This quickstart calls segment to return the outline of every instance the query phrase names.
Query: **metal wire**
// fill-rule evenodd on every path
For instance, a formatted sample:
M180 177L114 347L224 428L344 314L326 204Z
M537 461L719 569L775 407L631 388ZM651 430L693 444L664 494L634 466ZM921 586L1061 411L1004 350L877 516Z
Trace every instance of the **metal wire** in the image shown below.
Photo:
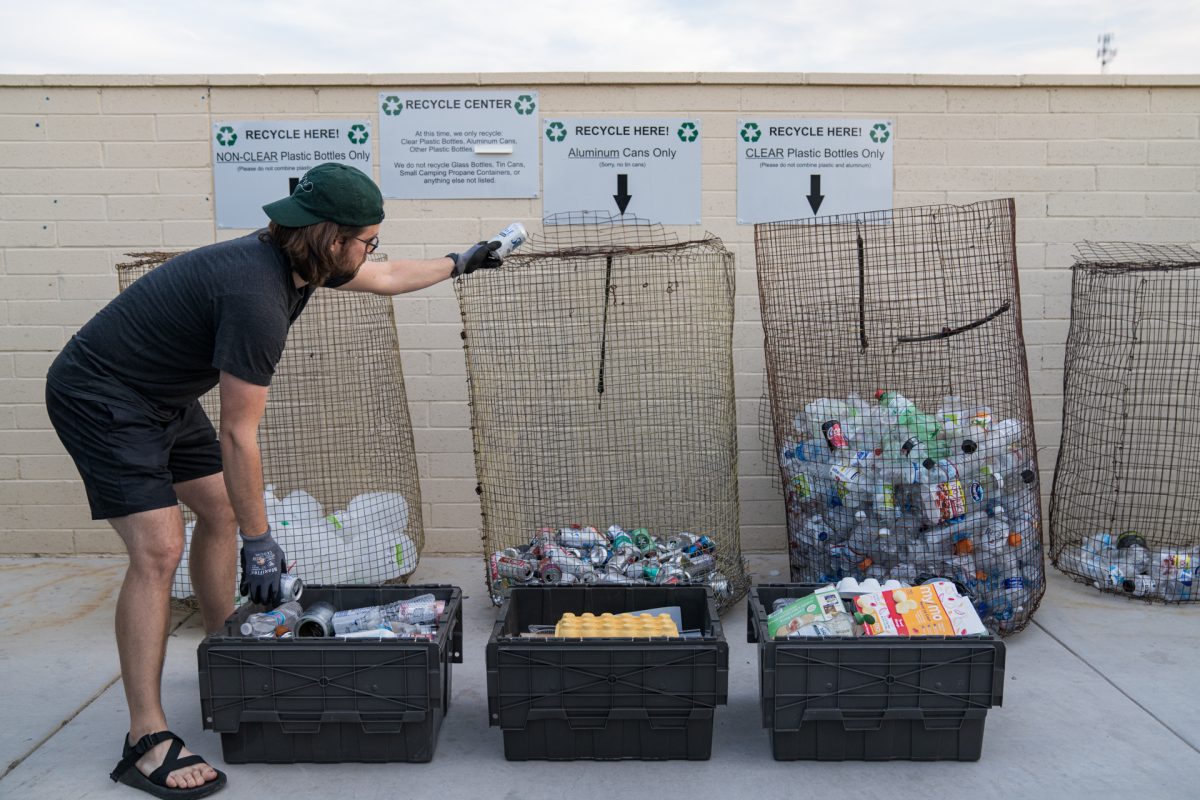
M1200 366L1200 252L1187 246L1117 242L1081 242L1073 271L1071 323L1067 341L1063 432L1050 505L1052 561L1065 574L1106 591L1166 602L1198 602L1200 594L1191 587L1200 557L1200 539L1194 521L1200 502Z
M808 582L834 580L847 575L914 580L945 576L963 585L989 628L1011 634L1027 624L1045 590L1032 411L1017 285L1012 200L994 200L960 207L940 205L756 225L755 239L766 352L773 458L779 459L787 504L792 580ZM822 425L837 417L847 445L838 448L822 435ZM978 456L963 452L969 438ZM901 395L875 399L880 390ZM814 527L818 515L829 530Z
M343 583L375 584L407 581L424 545L421 499L414 442L401 365L393 308L390 298L318 288L293 326L272 382L259 436L265 482L268 488L267 511L274 535L289 559L297 562L296 573L308 583L327 585ZM121 291L175 253L129 253L136 260L117 267ZM175 598L191 596L187 547L171 591ZM215 427L221 422L216 388L200 399ZM184 506L189 537L194 518ZM374 253L371 261L387 261L385 253Z
M749 586L739 540L732 346L733 302L733 256L716 237L678 243L658 226L595 211L549 218L542 233L531 237L529 249L509 257L501 269L477 272L454 283L462 312L477 474L482 503L484 555L529 544L539 529L584 524L604 530L612 523L665 538L684 531L712 537L719 569L728 579L730 592L718 598L722 606L736 601Z

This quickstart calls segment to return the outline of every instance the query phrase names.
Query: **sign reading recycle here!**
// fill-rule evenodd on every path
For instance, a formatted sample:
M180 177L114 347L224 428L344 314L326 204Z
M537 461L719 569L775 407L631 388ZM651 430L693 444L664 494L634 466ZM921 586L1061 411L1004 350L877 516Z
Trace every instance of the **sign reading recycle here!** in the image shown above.
M701 220L701 158L702 130L698 118L588 118L548 117L542 121L543 151L543 212L545 216L567 212L606 211L615 216L626 215L661 224L699 224Z
M893 160L894 126L889 119L772 119L755 117L737 120L737 212L740 225L874 211L893 207Z
M531 198L538 196L538 94L531 90L419 92L392 90L379 93L381 168L381 187L384 197L402 199Z
M372 123L367 120L338 120L320 119L276 121L221 121L213 124L211 137L217 224L219 228L253 229L265 226L268 220L261 206L290 195L294 181L315 165L328 162L342 163L358 168L368 175L372 175Z

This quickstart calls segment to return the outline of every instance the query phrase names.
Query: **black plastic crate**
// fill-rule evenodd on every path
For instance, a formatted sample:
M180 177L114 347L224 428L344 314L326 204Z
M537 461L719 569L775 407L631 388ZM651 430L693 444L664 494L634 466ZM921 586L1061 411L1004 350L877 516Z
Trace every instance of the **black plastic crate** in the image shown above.
M947 760L974 761L980 759L987 709L1002 704L1005 652L1004 643L992 636L946 637L855 637L767 638L767 617L776 598L809 595L824 584L763 584L752 588L747 602L749 642L758 642L762 723L769 731L775 760Z
M451 692L451 663L462 663L462 614L461 589L446 585L410 586L338 586L306 586L301 601L304 606L324 599L339 609L378 605L430 593L446 603L433 640L349 640L332 638L246 639L237 632L242 621L256 609L245 605L227 621L223 632L208 636L198 648L200 694L204 728L221 732L224 760L228 763L367 762L422 762L431 760L441 722L448 709Z
M512 587L486 646L490 724L502 728L507 760L633 759L652 760L676 759L705 760L711 756L714 709L728 700L728 651L711 590L706 587L587 586L583 587ZM701 631L700 637L672 639L573 639L521 636L531 624L552 625L565 613L620 613L677 605L682 611L683 628Z

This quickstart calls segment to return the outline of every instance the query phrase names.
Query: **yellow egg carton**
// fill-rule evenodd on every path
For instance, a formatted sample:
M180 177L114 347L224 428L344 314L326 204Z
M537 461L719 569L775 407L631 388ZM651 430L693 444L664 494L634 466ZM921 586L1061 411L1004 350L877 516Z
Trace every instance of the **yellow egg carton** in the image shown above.
M568 612L561 617L556 626L555 636L565 638L679 638L679 631L670 614L632 616L627 614L615 615L607 612L597 616L589 612L578 615Z

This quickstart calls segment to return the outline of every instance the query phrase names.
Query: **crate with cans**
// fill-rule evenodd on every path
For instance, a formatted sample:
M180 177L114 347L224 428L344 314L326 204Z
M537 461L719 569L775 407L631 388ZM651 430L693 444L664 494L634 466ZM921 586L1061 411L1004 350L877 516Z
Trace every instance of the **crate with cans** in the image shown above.
M871 635L833 635L827 630L788 632L789 628L775 629L772 618L798 600L832 593L839 617L852 618L854 612L870 606L850 599L847 592L817 584L760 584L751 589L747 603L747 640L758 645L762 726L767 729L776 760L944 760L975 761L981 757L985 719L988 709L1002 704L1006 647L1000 639L986 633L967 635L899 635L897 630L876 625ZM941 581L953 599L953 584ZM981 623L970 629L985 631Z
M728 651L711 586L591 585L560 586L513 586L503 603L486 648L490 725L502 728L505 757L510 760L620 760L709 759L711 752L715 708L727 702Z
M452 663L462 663L462 597L460 588L446 585L401 586L304 586L302 597L265 612L245 605L227 620L223 630L204 638L198 649L200 694L204 728L221 733L224 760L228 763L371 762L420 762L432 759L441 722L449 707Z
M499 602L512 586L593 584L622 585L705 585L711 587L719 602L728 599L731 593L730 581L719 569L717 556L718 544L708 535L683 532L664 537L652 535L646 528L627 529L613 524L604 533L592 526L574 524L556 529L543 526L526 546L509 548L492 554L489 561L489 583L494 602Z

